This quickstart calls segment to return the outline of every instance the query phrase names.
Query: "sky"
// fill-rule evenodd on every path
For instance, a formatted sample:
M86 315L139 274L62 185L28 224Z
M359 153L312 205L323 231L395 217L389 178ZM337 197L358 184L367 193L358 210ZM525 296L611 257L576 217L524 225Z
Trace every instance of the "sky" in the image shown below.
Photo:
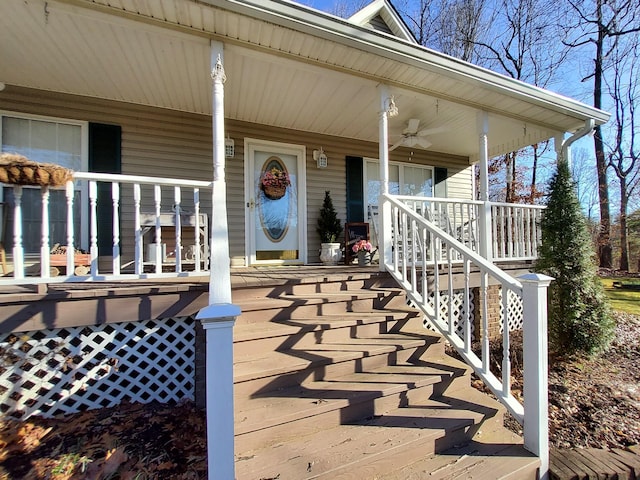
M329 12L331 11L334 5L335 1L333 0L291 0L304 5L309 6L318 10Z

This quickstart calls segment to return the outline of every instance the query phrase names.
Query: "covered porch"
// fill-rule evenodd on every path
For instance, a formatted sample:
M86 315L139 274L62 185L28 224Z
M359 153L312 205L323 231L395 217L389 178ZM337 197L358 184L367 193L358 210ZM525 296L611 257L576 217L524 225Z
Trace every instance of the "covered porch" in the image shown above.
M56 243L76 247L91 255L87 276L96 279L110 276L162 274L171 268L177 276L207 268L209 235L193 235L212 226L210 181L214 178L213 148L233 146L233 152L215 161L229 186L225 198L232 265L316 264L319 241L315 226L324 191L330 189L341 220L374 222L370 207L378 208L378 194L436 197L423 205L443 226L478 252L486 245L486 259L534 258L538 236L534 226L539 216L538 208L479 203L487 200L487 158L580 129L594 116L599 123L605 117L576 102L496 75L422 48L405 36L397 38L315 11L284 4L272 10L253 3L181 2L159 14L153 1L134 11L105 2L54 2L6 7L3 21L4 63L22 65L20 58L29 58L29 68L14 68L6 73L0 104L7 117L36 123L48 115L78 120L80 143L72 164L76 173L73 192L55 192L55 209L63 209L55 237L34 227L21 231L15 202L21 196L4 188L3 242L16 279L29 263L40 263L40 274L47 278L47 254ZM260 256L260 194L252 168L256 141L278 152L295 149L295 226L286 224L294 243L284 250L294 255ZM90 146L103 140L90 134L95 124L120 126L118 161L101 166ZM220 54L226 80L219 110L214 112L210 73ZM47 224L39 193L29 191L31 222ZM71 44L88 47L68 49L64 68L60 68L55 51ZM69 275L78 262L67 259L63 270ZM74 216L75 229L70 236L66 217ZM320 150L326 155L326 168L316 161ZM474 164L480 164L480 183L475 183ZM145 178L155 169L164 179ZM271 238L267 248L279 251ZM120 180L99 172L123 175ZM360 175L359 186L348 178ZM422 181L412 180L419 168ZM142 192L137 206L136 188Z
M66 293L65 285L116 282L113 290L97 287L93 322L113 321L104 308L119 288L131 288L127 315L157 315L148 305L155 290L175 289L173 309L184 292L203 304L198 315L207 337L207 387L208 393L210 471L233 479L233 326L240 313L232 295L233 267L270 268L268 275L277 275L281 268L316 264L319 242L315 223L324 192L330 189L340 217L349 223L365 220L378 224L379 266L402 290L385 283L382 296L374 285L348 281L351 292L343 292L340 279L329 282L338 292L325 292L322 280L314 283L319 291L269 296L278 320L292 321L287 306L317 313L318 326L303 332L313 351L315 331L338 329L348 336L337 341L337 349L359 337L323 309L337 297L344 314L359 313L360 304L377 311L384 295L395 306L409 302L454 347L525 428L525 447L540 458L540 477L546 476L548 458L545 433L545 277L512 278L496 262L529 262L536 256L541 208L488 202L488 159L554 137L557 156L567 159L571 143L608 116L580 103L427 50L405 34L385 2L376 2L391 32L380 32L364 17L347 21L288 2L230 1L117 2L97 0L30 2L11 0L0 6L0 63L16 66L3 73L0 101L3 149L72 168L75 176L63 189L3 185L3 236L9 262L0 287L23 289L25 285L41 285L32 295L48 295L51 288L72 299L84 293ZM491 372L488 353L488 312L493 304L507 327L512 311L523 311L527 368L526 390L533 400L524 407L511 393L508 354L500 379ZM261 180L272 168L288 174L285 223L269 227ZM478 282L483 350L479 356L471 351L471 280ZM395 314L378 318L377 336L405 326ZM406 342L420 354L428 340L403 331L399 351ZM37 318L54 326L63 321L55 294L50 312ZM269 322L263 330L276 329L287 347L298 335ZM204 274L209 286L205 296L185 285ZM6 327L21 317L11 307L3 306ZM509 352L509 327L502 330L504 352ZM397 362L396 352L382 349L380 357ZM175 287L144 285L149 281L177 282ZM25 296L22 313L33 314L32 302ZM327 359L314 357L314 368L324 369ZM57 259L52 251L56 244L66 247ZM297 382L297 375L287 370L286 381ZM368 322L350 318L354 327ZM268 354L281 358L278 348ZM357 371L360 360L350 358ZM473 167L479 165L478 183Z

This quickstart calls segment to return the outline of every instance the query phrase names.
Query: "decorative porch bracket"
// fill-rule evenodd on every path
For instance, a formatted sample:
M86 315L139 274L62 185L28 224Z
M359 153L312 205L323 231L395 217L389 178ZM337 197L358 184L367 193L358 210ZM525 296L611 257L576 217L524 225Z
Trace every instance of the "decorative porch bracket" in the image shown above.
M522 284L524 322L523 326L524 402L524 418L523 431L525 448L540 458L539 480L548 480L549 458L548 403L548 351L547 328L547 290L553 278L540 274L530 273L517 278Z

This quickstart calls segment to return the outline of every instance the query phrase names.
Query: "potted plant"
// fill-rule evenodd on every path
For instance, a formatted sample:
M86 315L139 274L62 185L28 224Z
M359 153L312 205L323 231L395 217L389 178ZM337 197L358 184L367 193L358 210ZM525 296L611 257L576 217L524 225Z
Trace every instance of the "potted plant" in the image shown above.
M358 261L358 265L364 266L370 263L370 258L369 258L372 247L371 243L367 240L361 239L356 242L352 247L352 251L357 254Z
M325 191L325 195L317 225L317 231L320 237L321 243L320 259L324 265L337 265L341 258L342 254L339 241L337 241L342 231L342 225L340 220L339 220L330 195L330 191Z

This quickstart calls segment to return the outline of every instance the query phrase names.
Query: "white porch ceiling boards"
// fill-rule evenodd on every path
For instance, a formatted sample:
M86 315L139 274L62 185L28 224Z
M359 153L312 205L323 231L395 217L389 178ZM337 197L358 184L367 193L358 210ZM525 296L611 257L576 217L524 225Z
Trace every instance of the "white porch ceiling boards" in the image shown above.
M391 133L402 131L408 118L418 118L427 127L446 126L446 132L430 137L433 150L474 158L478 147L476 116L479 108L490 112L490 153L495 155L548 138L559 132L576 130L596 111L578 103L505 78L389 36L353 25L344 20L282 0L49 0L1 0L0 11L0 82L207 114L211 113L209 38L225 43L225 66L227 73L225 115L232 119L377 142L378 138L378 82L388 83L396 99L401 115L390 120Z

